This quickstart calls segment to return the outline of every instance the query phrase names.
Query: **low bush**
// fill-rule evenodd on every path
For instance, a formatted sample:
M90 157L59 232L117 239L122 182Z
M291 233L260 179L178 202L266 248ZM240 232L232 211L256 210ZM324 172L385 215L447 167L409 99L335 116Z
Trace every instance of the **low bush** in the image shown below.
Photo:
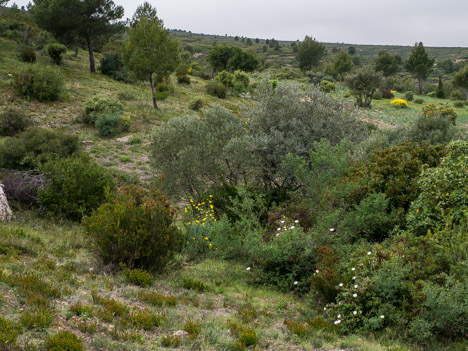
M181 246L181 234L178 228L174 225L175 213L164 195L152 186L149 191L137 186L128 186L119 189L114 195L109 198L109 202L102 205L90 216L85 218L83 222L87 234L92 241L97 252L104 263L117 265L123 263L131 269L139 268L162 271L167 263L172 259Z
M4 186L5 193L9 201L13 201L26 206L30 207L38 205L38 190L44 186L44 177L38 172L33 170L31 171L25 171L5 170L0 172L0 179Z
M411 91L409 91L405 93L405 97L406 101L413 101L414 99L414 93Z
M336 90L336 84L332 82L326 80L322 80L320 83L320 90L325 93L329 93L337 91Z
M416 98L415 100L414 98L414 103L419 104L424 104L425 102L425 100L421 98Z
M60 65L62 63L63 59L63 55L66 51L67 50L66 46L63 45L58 43L51 43L53 44L49 44L46 46L46 50L48 54L56 65Z
M188 75L188 70L185 68L180 68L176 70L176 74L177 80L179 84L190 84L191 82L190 78Z
M45 341L47 351L80 351L84 350L81 339L78 338L74 333L67 331L62 331L54 335L47 337Z
M30 117L24 114L13 107L9 107L0 114L0 136L11 136L16 134L22 132L32 124L32 121Z
M160 82L162 83L158 83L155 87L155 96L157 100L164 100L170 96L174 91L174 87L168 82Z
M14 88L19 95L29 99L34 99L42 102L55 101L59 99L63 92L64 86L64 80L62 74L58 69L48 66L31 65L30 67L20 70L20 72L14 75Z
M205 105L205 103L203 99L198 97L191 100L190 100L189 104L189 108L192 110L197 111L201 110Z
M68 135L39 128L30 128L24 132L12 137L5 142L0 144L0 168L26 170L35 168L39 165L49 160L63 158L67 157L75 153L79 150L79 144L77 136Z
M227 97L227 89L224 85L219 83L215 81L210 81L206 86L206 90L208 94L217 97L221 99L223 99Z
M382 94L382 98L385 99L392 99L394 98L394 94L388 89L386 89L382 88L381 90L380 88L380 93Z
M465 93L461 90L455 90L451 92L450 99L455 100L467 100L467 97Z
M95 126L98 131L99 135L103 137L111 137L116 135L129 129L129 119L125 119L120 116L120 113L114 112L107 112L100 114L97 118L95 122Z
M123 68L122 58L120 54L111 53L103 56L100 62L99 70L100 70L102 74L106 75L118 81L126 81L127 79L125 72Z
M153 282L153 278L151 274L144 270L140 269L129 269L125 267L123 273L124 275L130 283L143 287L147 287L151 286Z
M17 324L2 317L0 317L0 346L3 348L8 349L13 345L15 345L17 339L20 333L20 329L18 325Z
M21 48L20 53L21 60L24 62L32 63L36 62L36 54L33 47L29 46L25 46Z
M391 101L391 105L397 108L407 108L408 106L408 102L402 99L396 99Z
M465 102L463 101L455 101L453 104L454 107L459 108L464 108L465 106Z
M113 181L110 175L104 167L100 166L86 155L81 155L60 160L50 161L40 166L39 170L44 174L46 180L46 184L44 188L39 190L38 194L39 202L49 213L75 220L80 220L83 216L88 215L102 204L106 197L106 192L113 187Z
M20 319L22 325L29 329L44 329L50 326L54 318L53 313L47 308L43 307L30 311L29 310L24 312Z
M84 105L84 109L82 117L82 121L87 124L91 125L95 125L96 120L100 115L108 113L109 114L114 114L119 116L123 111L123 107L118 99L105 96L94 96L88 99L87 99Z

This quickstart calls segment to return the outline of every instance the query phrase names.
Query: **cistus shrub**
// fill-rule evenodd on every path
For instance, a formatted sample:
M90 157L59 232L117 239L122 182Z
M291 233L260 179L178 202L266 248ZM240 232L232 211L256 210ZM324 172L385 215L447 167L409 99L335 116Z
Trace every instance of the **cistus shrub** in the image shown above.
M33 65L24 69L23 69L18 73L14 75L14 87L18 95L22 96L28 99L33 99L42 102L57 101L63 92L64 84L64 79L62 74L59 69L48 66Z
M51 43L53 44L49 44L46 46L46 50L48 54L56 65L60 65L62 63L63 59L63 54L67 51L66 46L63 45L58 43Z
M47 351L80 351L84 350L81 339L78 338L74 333L67 331L61 331L56 334L48 337L47 337L45 341Z
M12 107L10 107L3 111L0 115L0 136L11 136L24 131L28 127L32 124L31 118L23 113L20 112Z
M39 170L44 174L46 181L44 188L40 189L38 193L39 202L49 213L65 217L74 220L80 220L84 215L88 215L105 201L107 190L113 187L113 182L112 178L105 168L101 166L84 154L82 155L59 160L50 161L40 166Z
M88 99L87 99L84 105L84 109L82 117L82 121L87 124L91 125L95 125L97 118L102 114L108 113L112 113L120 115L123 111L123 107L121 103L118 99L110 97L104 96L94 96Z
M153 186L149 190L133 185L121 188L90 216L85 218L83 222L87 234L94 244L94 248L104 263L117 265L122 263L131 269L138 268L162 271L168 262L173 258L175 253L180 250L182 237L181 233L174 223L175 213L165 196Z
M223 99L227 97L227 89L224 85L219 83L216 81L210 81L206 86L206 90L208 94L217 97L221 99Z
M320 90L325 93L329 93L337 91L336 90L336 84L332 82L326 80L322 80L320 83Z
M21 48L20 55L22 61L25 62L32 63L36 62L36 54L33 47L29 46L24 46L26 47Z
M45 129L32 127L14 137L9 138L6 142L0 144L0 168L26 170L35 168L40 164L52 159L63 158L67 157L75 153L79 150L79 146L78 137L51 131Z

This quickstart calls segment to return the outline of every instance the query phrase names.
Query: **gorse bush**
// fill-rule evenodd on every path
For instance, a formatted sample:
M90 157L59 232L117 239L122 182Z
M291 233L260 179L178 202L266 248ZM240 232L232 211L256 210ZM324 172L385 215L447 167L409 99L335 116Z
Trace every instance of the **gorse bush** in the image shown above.
M12 107L11 107L0 113L0 136L11 136L16 134L22 132L32 124L32 121L30 117Z
M46 46L46 50L48 54L56 65L60 65L61 64L63 60L63 56L62 55L67 51L66 46L56 43L51 43L53 44L49 44Z
M64 84L64 80L62 74L58 69L48 66L31 65L30 67L20 70L20 72L14 75L14 88L19 95L29 99L34 99L41 102L54 101L58 100L63 92Z
M75 153L80 149L77 136L68 135L39 128L31 128L7 140L7 143L0 144L0 168L17 169L23 170L32 169L36 167L40 164L50 160L67 157Z
M46 186L39 190L38 196L40 204L46 208L48 212L74 220L79 220L85 215L89 215L93 210L97 208L104 202L106 195L106 191L113 187L113 181L108 171L93 161L86 155L82 155L59 160L50 161L40 166L39 170L45 175L46 181Z
M396 99L391 101L391 105L397 108L407 108L408 106L408 102L402 99Z
M109 202L102 205L90 216L85 218L83 222L87 234L92 241L97 252L104 263L117 265L122 263L131 269L139 268L162 271L167 263L172 259L181 246L181 234L179 230L174 224L175 211L171 207L165 196L158 190L153 187L147 190L137 186L129 186L118 189L116 193L109 198Z
M94 96L88 99L87 99L84 105L84 109L82 117L83 122L90 125L94 125L98 117L103 114L107 113L120 115L123 111L123 107L121 103L118 99L105 96Z

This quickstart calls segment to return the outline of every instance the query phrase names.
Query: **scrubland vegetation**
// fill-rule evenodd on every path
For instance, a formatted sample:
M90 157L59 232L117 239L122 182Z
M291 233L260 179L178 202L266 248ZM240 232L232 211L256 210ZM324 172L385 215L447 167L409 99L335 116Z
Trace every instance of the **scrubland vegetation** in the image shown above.
M468 86L467 49L425 48L421 42L411 48L324 44L308 36L301 42L201 35L166 29L149 3L141 5L127 27L120 21L124 9L106 0L106 12L95 18L88 2L88 19L69 13L67 23L50 21L50 11L66 11L75 0L42 0L26 10L0 7L0 178L14 217L0 224L0 350L395 350L466 350L468 327L468 159L466 90Z

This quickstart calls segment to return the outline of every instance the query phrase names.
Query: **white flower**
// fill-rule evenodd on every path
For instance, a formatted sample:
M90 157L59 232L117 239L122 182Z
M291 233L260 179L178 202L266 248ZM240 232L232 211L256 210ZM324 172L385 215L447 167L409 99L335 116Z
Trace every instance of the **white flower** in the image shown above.
M354 284L354 288L357 289L358 287L357 283L355 286Z
M276 234L276 238L277 237L281 234L277 233L279 234Z
M298 223L299 223L299 220L296 220L293 222Z
M295 280L294 285L297 285L298 283L298 281L296 281Z
M246 269L247 271L251 270L251 267L247 267Z
M370 251L366 253L368 254L366 255L371 255L371 251Z
M295 226L291 226L290 229L295 229Z
M324 307L324 311L326 311L326 309L328 308Z
M286 222L283 220L279 223L284 224Z
M355 271L355 267L354 267L350 270Z
M380 318L384 319L386 317L383 315L381 315Z
M341 314L340 313L337 317L338 319L341 318Z
M353 311L353 314L356 315L357 315L357 311Z
M343 283L339 283L339 286L342 287L343 285Z
M314 271L317 273L319 273L319 270Z
M353 297L355 297L356 299L357 295L356 292L355 294L354 292Z
M356 276L353 276L352 279L355 280L356 278Z
M277 228L277 231L281 231L281 228Z
M330 232L334 232L336 230L334 228L330 228Z

